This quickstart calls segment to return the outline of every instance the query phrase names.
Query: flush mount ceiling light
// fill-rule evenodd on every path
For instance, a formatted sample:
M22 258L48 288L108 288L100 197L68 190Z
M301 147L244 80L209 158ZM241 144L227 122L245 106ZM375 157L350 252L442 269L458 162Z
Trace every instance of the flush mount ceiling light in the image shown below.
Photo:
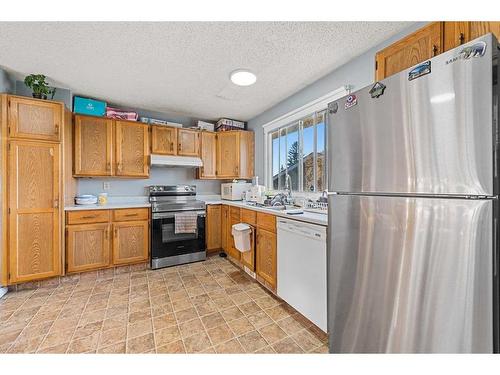
M243 69L239 69L232 72L231 71L230 77L231 81L236 85L241 86L249 86L255 83L257 79L256 75L248 70Z

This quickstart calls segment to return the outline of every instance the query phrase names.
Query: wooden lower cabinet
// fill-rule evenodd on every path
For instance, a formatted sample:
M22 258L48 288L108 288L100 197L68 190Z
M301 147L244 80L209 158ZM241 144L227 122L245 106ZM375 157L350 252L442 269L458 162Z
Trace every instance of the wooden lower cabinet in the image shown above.
M221 205L207 205L206 226L206 244L208 253L215 252L221 248L222 246L221 236L222 232L221 223L221 218L222 212Z
M245 266L252 271L255 271L255 243L256 225L256 216L257 212L252 210L244 209L240 209L240 221L251 226L252 228L251 247L251 251L241 253L240 262Z
M255 227L252 226L251 241L251 250L249 251L240 253L240 262L251 271L255 271L255 236L256 230L255 232Z
M277 285L277 234L270 231L258 228L256 238L256 268L255 266L256 274L264 280L275 290Z
M228 242L228 223L229 207L226 205L222 205L221 210L221 247L227 254Z
M88 271L95 269L110 267L111 256L110 239L110 224L106 223L98 223L96 224L91 224L71 225L66 228L66 264L68 273Z
M227 229L228 240L227 249L226 253L232 258L238 261L240 260L240 255L241 255L240 251L235 248L234 243L234 238L232 234L232 226L240 222L240 208L230 206L229 209L229 217Z
M116 265L136 263L147 261L149 256L149 221L133 221L131 222L123 222L113 223L113 264Z
M66 215L66 269L68 273L82 272L122 265L147 262L149 258L149 208L131 208L129 209L68 211Z

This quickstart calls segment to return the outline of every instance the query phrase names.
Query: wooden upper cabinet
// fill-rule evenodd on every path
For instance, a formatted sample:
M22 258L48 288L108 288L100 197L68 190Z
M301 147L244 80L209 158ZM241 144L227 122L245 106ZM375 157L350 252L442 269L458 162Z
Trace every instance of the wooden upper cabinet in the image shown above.
M200 132L196 130L177 128L177 137L178 143L177 154L181 156L199 156L199 143Z
M126 222L121 222L113 223L113 264L118 265L122 264L137 263L147 261L149 257L149 221L128 221Z
M60 141L61 138L63 115L64 108L62 103L11 96L8 98L9 110L9 118L8 122L9 130L9 136L12 138L22 138L43 140L56 141Z
M151 136L151 151L153 154L170 155L177 155L177 128L173 127L152 125L151 128L152 129Z
M454 48L459 46L471 40L470 26L471 22L465 21L454 21L452 22L444 22L444 36L443 51L447 51Z
M433 22L386 48L376 54L376 80L378 81L431 58L443 52L443 22Z
M13 283L34 280L61 275L61 213L62 199L60 195L60 144L25 140L11 140L9 144L9 251L9 282Z
M109 267L110 263L111 253L110 242L110 224L106 223L99 223L95 224L69 225L66 230L66 256L67 272L79 272Z
M259 228L257 231L256 248L255 247L256 255L256 264L255 266L256 274L262 278L274 288L272 289L276 289L277 269L277 238L276 234Z
M211 251L220 249L222 245L221 238L221 224L222 222L221 217L222 213L221 209L221 205L207 205L206 226L206 241L207 251Z
M487 22L465 21L455 21L451 22L444 22L444 51L452 49L488 33L491 33L495 35L497 39L500 39L500 22Z
M479 37L485 34L490 33L495 34L496 38L500 40L500 21L495 22L470 22L470 34L471 40Z
M149 142L149 125L140 122L120 121L115 121L115 141L116 169L115 173L117 176L136 177L149 177L149 157L150 153Z
M217 135L217 177L222 178L233 178L239 174L239 151L240 147L239 143L240 139L238 131L229 131L225 132L219 132Z
M105 118L77 115L74 119L74 176L113 176L113 120Z
M217 159L216 155L217 145L217 134L213 132L205 132L201 132L200 139L200 144L201 150L200 155L203 162L203 166L199 168L198 177L202 179L212 179L216 178Z
M226 179L233 178L252 178L254 174L254 133L247 131L227 131L217 133L217 178L222 178Z
M238 178L244 178L249 179L254 176L254 149L255 151L254 142L254 132L246 131L240 131L240 146L239 171Z

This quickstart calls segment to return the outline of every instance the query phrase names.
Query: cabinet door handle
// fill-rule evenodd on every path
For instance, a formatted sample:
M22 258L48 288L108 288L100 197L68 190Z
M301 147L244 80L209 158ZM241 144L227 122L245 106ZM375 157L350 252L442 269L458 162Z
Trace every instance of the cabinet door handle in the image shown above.
M117 164L117 168L120 173L122 170L122 163L120 162Z
M170 151L173 152L174 150L174 146L173 142L170 142Z
M438 51L438 47L435 45L433 45L432 50L432 56L436 56Z
M82 219L91 219L96 218L96 215L87 215L89 216L84 216L80 218Z
M465 37L464 33L460 32L459 35L459 36L458 40L459 44L463 44L465 41Z
M58 135L59 135L59 125L57 124L55 124L55 134Z
M109 238L109 229L106 229L105 232L105 239L108 240Z
M180 143L178 143L178 150L181 151L182 149L182 144Z
M111 169L111 164L109 161L106 165L106 171L110 171Z
M59 200L57 199L55 199L53 203L53 208L59 208Z
M117 233L118 231L116 227L114 230L114 235L115 239L117 237Z
M127 214L124 216L128 217L132 217L137 216L139 215L136 213L132 213L134 214Z

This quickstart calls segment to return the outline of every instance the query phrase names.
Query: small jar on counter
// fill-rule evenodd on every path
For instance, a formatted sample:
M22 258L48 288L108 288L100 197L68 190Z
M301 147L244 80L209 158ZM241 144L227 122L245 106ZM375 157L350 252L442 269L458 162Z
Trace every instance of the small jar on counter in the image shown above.
M101 205L106 205L108 201L108 193L100 193L98 196L98 204Z

